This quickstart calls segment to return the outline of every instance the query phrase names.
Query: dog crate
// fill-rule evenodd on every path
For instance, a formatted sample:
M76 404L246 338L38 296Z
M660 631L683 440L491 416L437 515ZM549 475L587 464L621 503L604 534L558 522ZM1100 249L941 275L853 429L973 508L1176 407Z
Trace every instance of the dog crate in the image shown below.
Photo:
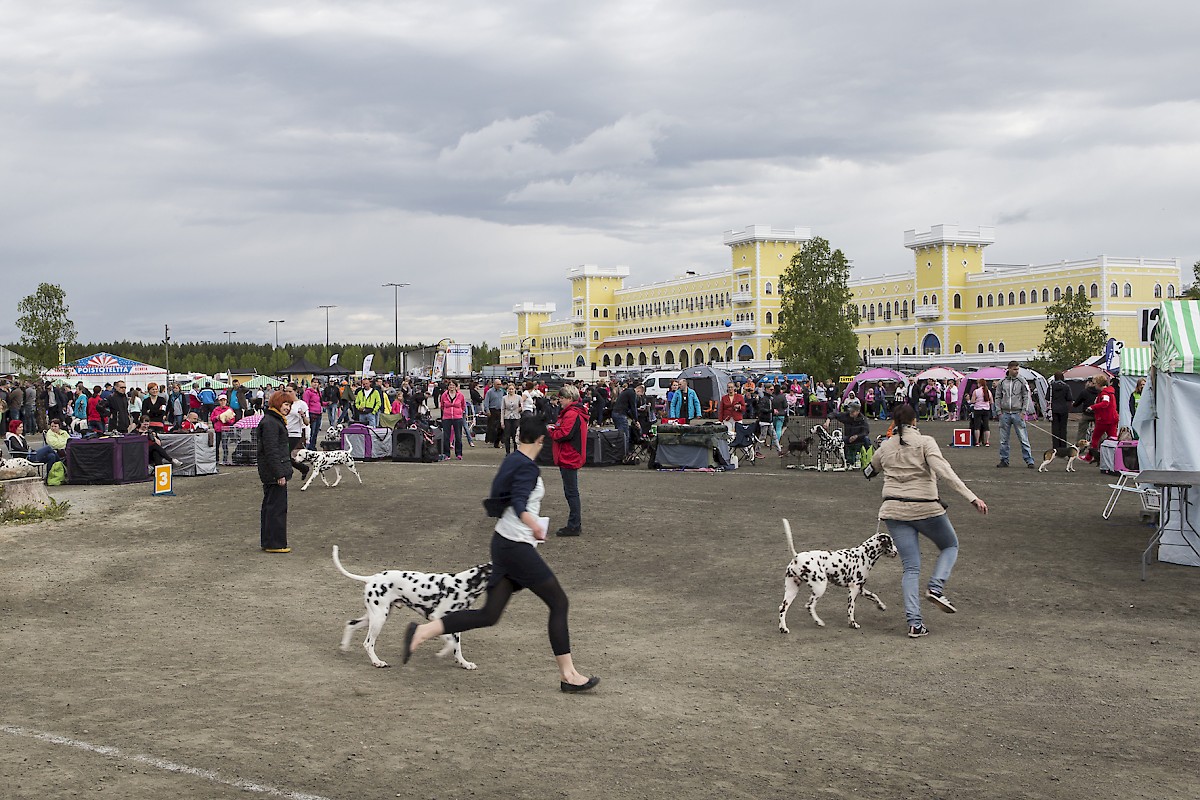
M352 459L366 461L375 461L391 458L393 429L387 428L374 428L363 425L355 424L344 428L341 435L342 450L348 450Z

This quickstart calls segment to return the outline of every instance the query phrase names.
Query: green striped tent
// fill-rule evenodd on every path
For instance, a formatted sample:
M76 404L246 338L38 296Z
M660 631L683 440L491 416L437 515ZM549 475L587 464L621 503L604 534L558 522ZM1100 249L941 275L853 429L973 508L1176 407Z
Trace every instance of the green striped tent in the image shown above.
M285 383L278 379L263 375L259 375L251 379L242 382L241 385L248 388L272 388L281 386Z
M1120 374L1124 376L1144 377L1148 375L1153 362L1153 348L1149 346L1140 346L1136 347L1126 346L1120 350Z
M1169 300L1161 303L1159 320L1154 334L1154 366L1164 372L1187 373L1200 373L1200 300Z

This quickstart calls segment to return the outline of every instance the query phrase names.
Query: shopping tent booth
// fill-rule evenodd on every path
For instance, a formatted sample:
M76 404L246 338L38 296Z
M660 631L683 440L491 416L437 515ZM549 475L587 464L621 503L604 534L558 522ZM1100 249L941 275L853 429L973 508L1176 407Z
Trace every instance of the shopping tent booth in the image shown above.
M1133 422L1139 433L1138 455L1141 469L1200 472L1200 300L1168 300L1161 304L1159 322L1155 332L1151 373ZM1172 513L1182 525L1172 522L1159 541L1158 559L1163 562L1200 566L1200 536L1192 532L1200 528L1200 484L1190 488L1185 520ZM1165 514L1168 499L1164 496L1163 505Z
M81 381L88 387L121 381L125 382L127 391L136 388L146 389L149 383L157 383L160 387L167 384L168 374L165 369L108 353L100 352L74 361L44 373L45 378L54 381L62 380L71 385Z
M1133 413L1130 408L1130 400L1140 379L1148 378L1153 358L1153 348L1149 346L1141 347L1125 346L1120 353L1120 363L1118 375L1119 428L1133 428L1132 421Z
M908 377L897 371L887 368L873 368L861 372L850 381L843 393L843 401L853 395L862 401L867 387L889 383L894 384L899 383L907 389L909 382ZM894 386L889 388L889 395L894 393Z

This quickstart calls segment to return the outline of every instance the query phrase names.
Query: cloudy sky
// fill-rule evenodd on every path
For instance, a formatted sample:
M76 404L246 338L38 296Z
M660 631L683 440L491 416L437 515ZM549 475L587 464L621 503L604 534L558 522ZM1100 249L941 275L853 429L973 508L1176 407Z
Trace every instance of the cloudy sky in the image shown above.
M910 267L901 233L939 223L997 226L991 262L1036 263L1098 255L1181 257L1190 279L1200 213L1200 5L1184 2L832 3L687 1L567 4L545 0L429 3L355 1L15 0L0 3L0 271L5 276L0 341L15 341L15 302L45 280L65 286L81 340L158 339L166 322L177 340L273 340L269 319L284 319L280 340L324 341L326 303L335 341L382 341L393 336L393 292L380 284L400 281L400 339L491 341L512 325L511 305L523 299L567 305L566 267L583 263L629 265L636 284L729 265L722 232L751 225L808 226L854 258L857 276Z

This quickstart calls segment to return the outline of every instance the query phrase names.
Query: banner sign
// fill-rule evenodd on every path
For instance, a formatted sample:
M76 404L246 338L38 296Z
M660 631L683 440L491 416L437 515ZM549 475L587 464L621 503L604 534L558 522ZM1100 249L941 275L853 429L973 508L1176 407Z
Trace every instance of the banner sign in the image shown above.
M330 359L328 367L336 366L340 354L333 354Z
M371 373L371 369L373 361L373 354L365 356L362 366L362 373L364 377L368 377Z
M446 356L445 351L439 350L436 354L431 376L434 379L441 378L444 372L445 360Z
M1140 343L1144 345L1153 343L1154 333L1159 321L1160 308L1158 307L1140 309L1139 315L1140 325L1139 323Z

